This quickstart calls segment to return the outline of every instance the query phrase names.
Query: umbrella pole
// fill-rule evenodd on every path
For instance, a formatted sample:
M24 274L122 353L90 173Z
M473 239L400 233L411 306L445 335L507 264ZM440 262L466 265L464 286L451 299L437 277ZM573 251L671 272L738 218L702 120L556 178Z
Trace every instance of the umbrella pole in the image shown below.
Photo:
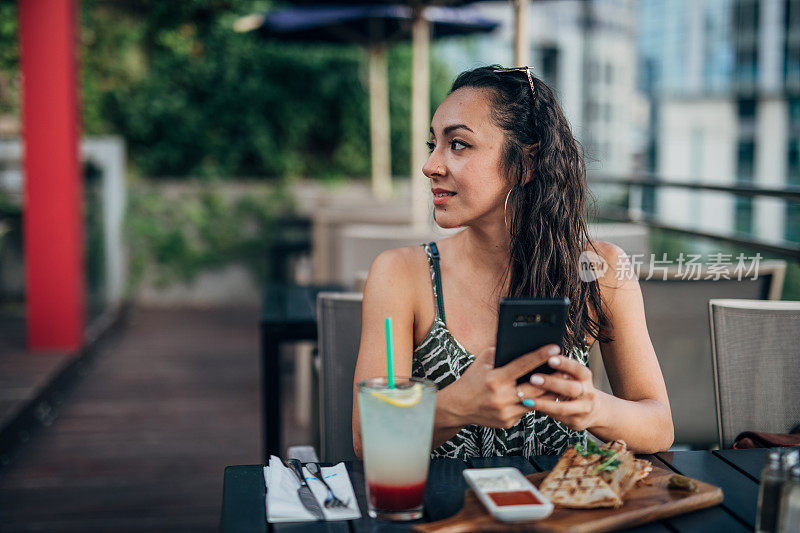
M530 54L529 39L529 34L527 16L529 0L514 0L515 32L514 65L519 66L529 65Z
M385 43L374 42L369 45L369 86L371 153L372 191L375 197L382 200L388 199L391 193L391 156L390 133L390 120L388 86L388 75Z
M424 230L429 224L429 219L431 211L431 200L428 191L428 180L421 171L428 157L425 144L425 140L429 137L430 87L429 59L430 23L424 16L424 8L415 6L412 33L412 82L411 139L411 170L410 187L412 224L416 230Z

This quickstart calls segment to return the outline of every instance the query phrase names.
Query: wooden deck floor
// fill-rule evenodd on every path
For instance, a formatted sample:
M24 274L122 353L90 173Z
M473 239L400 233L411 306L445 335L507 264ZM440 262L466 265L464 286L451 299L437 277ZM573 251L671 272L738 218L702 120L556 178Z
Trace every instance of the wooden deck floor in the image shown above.
M31 399L52 379L62 366L70 360L72 356L65 354L29 354L26 348L26 334L23 307L16 307L12 309L0 309L0 427L4 427L23 407Z
M52 426L41 430L0 475L0 531L195 531L214 531L219 521L224 466L260 462L259 379L257 309L233 310L152 310L134 309L121 333L107 340L88 373L70 394Z

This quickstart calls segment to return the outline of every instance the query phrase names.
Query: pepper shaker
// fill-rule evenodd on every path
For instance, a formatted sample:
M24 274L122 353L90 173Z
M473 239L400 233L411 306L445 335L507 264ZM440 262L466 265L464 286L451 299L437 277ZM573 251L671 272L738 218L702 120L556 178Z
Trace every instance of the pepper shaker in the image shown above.
M758 505L756 525L755 529L756 533L775 533L776 529L776 522L784 477L781 454L778 450L773 450L768 453L766 465L762 471L760 487L758 499Z
M796 450L783 451L781 460L785 479L789 479L790 472L794 467L800 463L800 451L795 449Z
M780 533L796 533L800 532L800 466L797 465L792 467L789 477L783 484L782 493L777 522L777 531Z

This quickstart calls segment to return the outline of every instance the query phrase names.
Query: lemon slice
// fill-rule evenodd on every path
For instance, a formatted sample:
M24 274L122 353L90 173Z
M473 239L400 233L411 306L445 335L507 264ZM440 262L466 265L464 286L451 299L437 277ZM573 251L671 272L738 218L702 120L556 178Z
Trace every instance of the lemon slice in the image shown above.
M407 389L395 389L390 392L385 392L371 391L372 395L392 405L399 407L410 407L420 403L422 396L422 386L416 383Z

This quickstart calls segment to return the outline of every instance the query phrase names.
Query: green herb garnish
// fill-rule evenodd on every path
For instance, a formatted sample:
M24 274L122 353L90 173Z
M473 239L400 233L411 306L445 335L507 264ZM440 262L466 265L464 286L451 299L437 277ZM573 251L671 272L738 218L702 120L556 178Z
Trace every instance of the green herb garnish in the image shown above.
M586 446L577 444L573 447L579 455L586 457L593 455L600 455L602 462L593 470L593 474L596 474L601 471L614 471L621 463L617 458L618 452L611 449L601 448L592 440L587 440Z
M607 450L599 448L594 441L588 439L585 447L580 444L576 444L574 447L577 452L584 457L595 454L604 455L604 452L611 452L611 450Z
M604 462L599 465L593 470L593 474L596 474L601 471L608 471L610 472L616 469L621 463L617 458L616 460L617 455L615 452L611 457Z

